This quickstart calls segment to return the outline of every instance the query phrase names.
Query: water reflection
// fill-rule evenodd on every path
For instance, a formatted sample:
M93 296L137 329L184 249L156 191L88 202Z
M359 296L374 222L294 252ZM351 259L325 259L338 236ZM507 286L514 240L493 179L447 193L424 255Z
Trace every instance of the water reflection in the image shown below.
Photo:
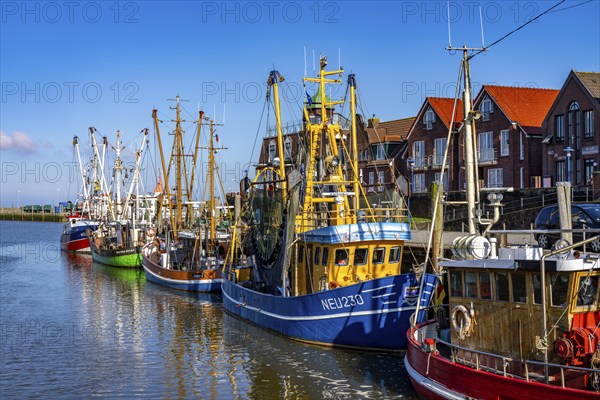
M400 356L329 349L293 342L229 315L223 310L220 295L184 293L147 282L142 270L114 268L94 263L90 256L60 253L43 259L29 251L33 242L47 246L60 235L61 224L12 224L10 233L23 242L2 243L0 247L3 262L1 266L0 296L2 311L2 333L0 361L0 398L57 397L128 397L225 399L372 398L416 398L407 378ZM20 248L28 250L22 254L17 252ZM28 235L33 226L36 232Z

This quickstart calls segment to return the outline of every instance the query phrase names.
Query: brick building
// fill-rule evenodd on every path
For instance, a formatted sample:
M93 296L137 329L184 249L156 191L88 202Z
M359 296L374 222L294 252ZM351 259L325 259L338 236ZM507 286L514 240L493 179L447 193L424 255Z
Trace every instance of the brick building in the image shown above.
M543 126L546 133L544 140L543 156L543 187L549 187L560 181L569 181L575 186L583 186L590 185L592 176L596 170L599 162L600 128L600 72L581 72L572 70L568 76L544 120Z

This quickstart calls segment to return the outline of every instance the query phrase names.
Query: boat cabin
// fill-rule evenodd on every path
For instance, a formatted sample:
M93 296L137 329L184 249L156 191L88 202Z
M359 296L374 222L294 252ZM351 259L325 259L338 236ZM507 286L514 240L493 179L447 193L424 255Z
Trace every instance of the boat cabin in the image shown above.
M501 354L514 359L542 359L543 336L542 321L542 282L540 268L541 249L532 248L505 249L498 259L472 260L440 262L440 266L447 269L449 288L449 302L451 342L462 347ZM573 255L563 258L550 256L545 262L545 285L549 357L551 361L577 365L592 357L600 336L597 328L600 323L600 311L598 281L600 277L600 267L598 258L582 257L575 251L576 259Z

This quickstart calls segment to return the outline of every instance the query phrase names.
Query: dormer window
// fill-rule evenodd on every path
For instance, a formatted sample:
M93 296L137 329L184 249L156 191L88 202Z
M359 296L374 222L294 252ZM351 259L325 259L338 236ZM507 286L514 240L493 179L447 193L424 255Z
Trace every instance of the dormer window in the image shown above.
M482 120L485 121L489 121L490 117L490 114L493 113L493 104L489 97L485 97L481 103L480 106L480 110L482 114Z
M435 115L434 111L430 108L428 108L423 118L423 124L427 126L426 127L427 130L431 130L432 126L435 121Z

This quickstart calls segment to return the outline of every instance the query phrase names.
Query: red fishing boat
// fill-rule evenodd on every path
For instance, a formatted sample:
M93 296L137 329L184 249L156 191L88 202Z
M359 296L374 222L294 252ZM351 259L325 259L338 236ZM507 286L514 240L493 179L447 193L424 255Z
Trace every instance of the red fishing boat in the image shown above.
M476 158L472 124L481 114L471 108L468 48L463 51L464 88L462 105L465 118L461 131L463 137L469 234L454 240L453 259L439 259L438 267L449 291L448 302L435 310L436 318L423 323L412 325L408 333L408 343L405 364L410 378L421 398L429 399L600 399L600 312L598 282L600 278L600 255L578 250L597 239L598 230L587 229L588 238L574 245L568 236L576 230L570 229L570 182L556 183L563 237L551 252L544 253L540 247L524 246L497 248L495 235L503 235L509 232L490 230L500 217L502 189L490 190L488 195L494 214L490 219L483 218L476 179Z

